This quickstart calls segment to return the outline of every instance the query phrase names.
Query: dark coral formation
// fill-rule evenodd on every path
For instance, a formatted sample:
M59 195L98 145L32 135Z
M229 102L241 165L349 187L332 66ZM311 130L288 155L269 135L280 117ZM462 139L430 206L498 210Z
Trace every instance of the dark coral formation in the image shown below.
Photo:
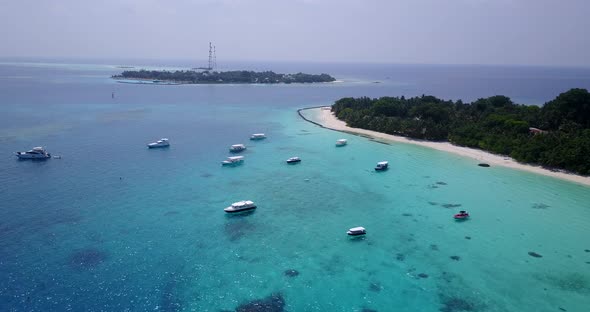
M407 217L414 216L410 213L402 213L402 216Z
M74 252L70 257L69 262L71 267L78 270L89 270L93 269L99 265L107 259L107 254L104 252L95 248L87 248Z
M544 257L543 256L535 252L531 251L527 253L529 254L529 255L533 257L540 258Z
M236 241L254 230L255 226L248 221L243 219L237 219L233 221L226 223L224 228L225 234L229 237L230 241Z
M419 273L417 276L420 278L428 278L429 276L428 274L424 273Z
M435 206L439 204L436 202L429 201L428 203L433 206Z
M400 261L404 261L405 259L405 255L401 253L397 253L396 256L396 260Z
M449 203L447 204L443 204L442 207L447 208L455 208L460 207L463 205L461 204L453 204Z
M290 277L295 277L299 275L300 274L297 270L293 269L289 269L284 271L284 275Z
M459 261L461 260L460 256L456 256L456 255L454 256L450 256L450 260L451 259L455 261Z
M438 245L434 244L431 244L430 247L431 250L435 251L439 251Z
M252 301L251 302L239 305L235 310L237 312L283 312L285 305L285 301L281 293L276 293L269 296L265 298Z
M374 282L370 284L368 290L374 292L380 292L382 289L383 288L381 284L377 282Z
M457 297L443 297L441 301L443 305L438 311L444 312L448 312L469 311L476 311L476 308L474 304L464 299Z
M441 185L447 185L447 183L441 181L437 181L439 182L436 182L436 184Z
M176 292L178 282L174 275L175 274L171 274L168 280L162 288L162 292L160 296L160 301L159 310L166 312L173 312L182 311L182 303Z
M534 203L532 206L533 209L546 209L550 207L549 205L542 203Z
M469 236L465 236L465 239L470 240L471 240L471 237Z
M173 211L168 211L164 213L164 216L169 216L176 215L180 213L179 211L171 210Z

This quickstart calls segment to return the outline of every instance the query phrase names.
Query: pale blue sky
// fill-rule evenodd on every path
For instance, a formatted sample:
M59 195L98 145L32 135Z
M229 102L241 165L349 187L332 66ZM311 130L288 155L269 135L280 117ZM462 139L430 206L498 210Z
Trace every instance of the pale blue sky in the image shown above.
M107 58L206 58L209 40L216 44L218 60L269 60L312 61L459 64L501 64L590 66L590 19L586 16L590 11L590 0L216 0L12 0L0 0L0 56Z

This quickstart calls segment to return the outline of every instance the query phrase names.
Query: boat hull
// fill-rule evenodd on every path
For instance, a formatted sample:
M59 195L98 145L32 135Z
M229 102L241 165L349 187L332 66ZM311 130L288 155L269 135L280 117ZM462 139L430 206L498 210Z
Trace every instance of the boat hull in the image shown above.
M358 233L350 232L350 231L346 233L350 236L359 236L366 235L366 232Z
M169 144L167 145L148 145L148 148L152 149L155 148L166 148L170 146Z
M43 160L51 158L51 156L50 154L42 155L32 155L24 153L17 153L16 156L20 159L40 160Z
M251 207L245 208L234 210L236 209L228 209L229 207L224 209L225 212L228 213L236 213L248 211L253 210L257 208L257 206L253 206Z

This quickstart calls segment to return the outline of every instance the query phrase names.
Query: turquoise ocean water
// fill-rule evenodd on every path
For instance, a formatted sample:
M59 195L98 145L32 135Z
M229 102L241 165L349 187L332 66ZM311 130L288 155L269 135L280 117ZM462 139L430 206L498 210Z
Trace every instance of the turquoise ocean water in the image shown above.
M15 62L5 61L0 66L0 311L287 311L588 311L590 298L590 188L565 181L499 167L479 168L474 160L413 145L376 143L367 139L322 129L299 118L297 108L329 104L342 96L418 95L424 93L448 98L468 100L503 93L519 101L539 105L571 87L590 87L590 70L560 68L397 65L273 64L275 71L329 72L345 82L320 85L274 85L162 86L117 84L107 77L121 70L109 65ZM12 153L41 145L62 158L39 162L17 161ZM231 144L246 143L245 164L231 168L220 167ZM252 199L260 207L251 214L227 216L223 208L240 199ZM171 148L149 151L144 145L161 137L171 138ZM362 239L350 239L344 232L354 226L366 226L368 234ZM463 208L473 215L468 222L456 223L451 216ZM379 160L389 160L391 169L378 174L372 169ZM252 143L247 137L253 132L266 132L269 139ZM296 155L304 160L298 165L288 166L283 160ZM348 138L349 145L337 149L334 144L338 138ZM247 304L257 300L258 310Z

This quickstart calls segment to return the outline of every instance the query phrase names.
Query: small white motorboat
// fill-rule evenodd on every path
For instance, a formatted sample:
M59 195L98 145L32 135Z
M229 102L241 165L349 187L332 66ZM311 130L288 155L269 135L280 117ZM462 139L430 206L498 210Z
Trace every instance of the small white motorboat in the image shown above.
M388 169L388 162L386 161L380 161L382 162L378 162L375 168L376 171L383 171Z
M336 146L343 146L347 145L347 140L345 139L340 139L336 141Z
M163 138L159 140L158 141L147 144L148 148L159 148L168 147L170 146L169 141L167 138Z
M256 133L251 135L250 140L261 140L266 139L266 137L264 133Z
M46 151L43 147L34 147L34 148L28 151L24 152L16 152L16 156L20 159L47 159L51 158L51 154Z
M234 153L238 153L243 151L246 150L246 146L243 144L235 144L230 147L230 152Z
M347 232L348 235L352 236L365 235L366 233L366 229L363 227L356 227L349 229Z
M230 156L232 157L228 157L226 160L222 161L222 165L224 166L235 165L241 164L244 160L244 156Z
M288 159L287 160L286 162L290 164L293 163L297 163L301 162L301 161L300 157L292 157Z
M253 201L247 200L243 200L241 201L233 203L231 206L225 208L224 211L228 213L234 213L238 212L251 210L257 208Z

